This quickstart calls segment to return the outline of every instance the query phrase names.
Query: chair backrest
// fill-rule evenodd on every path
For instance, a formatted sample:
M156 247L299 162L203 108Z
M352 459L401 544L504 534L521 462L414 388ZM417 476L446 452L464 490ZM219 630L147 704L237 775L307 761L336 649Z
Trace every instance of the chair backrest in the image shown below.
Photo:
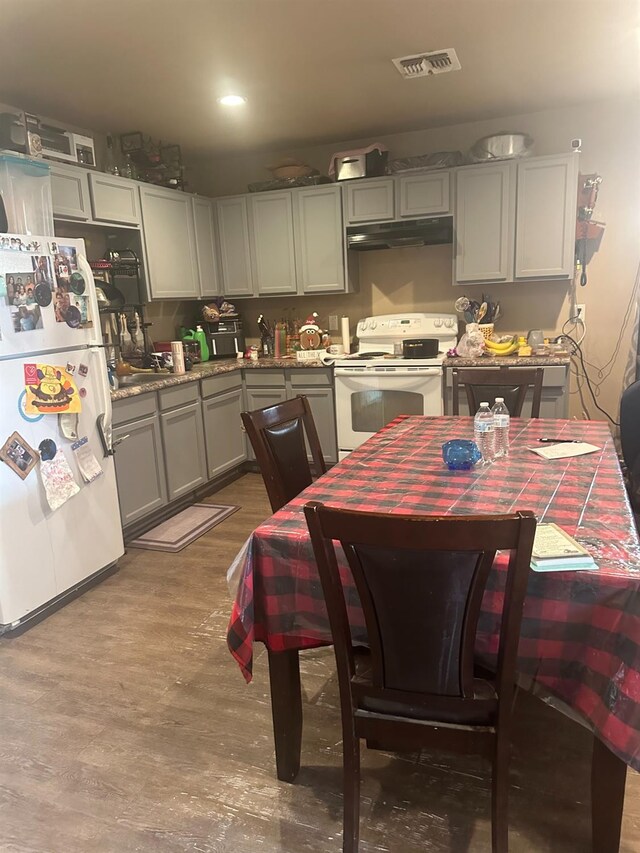
M514 369L502 366L497 369L473 368L452 368L452 379L453 415L459 415L459 393L460 385L464 385L471 415L475 414L484 399L492 404L495 397L502 396L506 405L512 417L521 417L524 403L528 388L533 386L533 395L531 409L531 418L540 417L540 409L544 368Z
M621 397L620 412L620 438L623 457L626 467L631 471L640 453L640 380L626 388Z
M338 510L311 501L304 507L328 611L335 648L341 697L349 695L352 711L364 697L455 713L474 700L474 652L477 624L486 583L497 550L510 552L502 614L496 681L498 715L503 697L506 704L512 701L518 641L536 523L532 512L487 516L413 516ZM372 685L365 688L355 676L354 656L345 598L336 556L335 542L339 542L346 555L362 606L371 651Z
M250 412L241 413L242 421L250 440L262 474L273 512L275 512L298 495L301 491L312 483L312 475L305 444L305 431L316 475L326 473L326 467L309 402L305 396L300 395L291 400Z

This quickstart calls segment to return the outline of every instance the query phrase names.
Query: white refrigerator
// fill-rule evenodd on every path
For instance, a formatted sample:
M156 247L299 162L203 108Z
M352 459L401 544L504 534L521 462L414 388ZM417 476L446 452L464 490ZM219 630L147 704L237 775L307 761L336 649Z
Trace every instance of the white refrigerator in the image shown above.
M0 523L0 634L26 626L111 570L124 551L111 440L111 407L107 368L94 282L85 254L84 241L20 235L0 235Z

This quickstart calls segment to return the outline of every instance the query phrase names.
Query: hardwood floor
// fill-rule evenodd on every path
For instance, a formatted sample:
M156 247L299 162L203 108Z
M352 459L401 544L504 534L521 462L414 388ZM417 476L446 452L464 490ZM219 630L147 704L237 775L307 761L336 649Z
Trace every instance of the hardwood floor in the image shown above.
M122 561L119 572L20 637L0 640L0 851L34 853L166 853L333 853L341 850L341 755L339 707L332 649L317 650L301 655L305 705L302 768L297 784L280 783L275 779L266 657L262 648L257 656L254 682L247 687L226 646L225 635L230 606L224 573L251 530L270 512L260 476L248 475L211 497L214 502L241 504L241 510L178 555L131 550ZM439 753L403 756L363 750L361 853L407 853L448 851L478 853L490 850L488 772L481 762ZM590 739L586 731L522 692L518 697L511 792L510 843L511 853L584 853L590 849L589 800ZM640 776L629 771L621 851L640 852Z

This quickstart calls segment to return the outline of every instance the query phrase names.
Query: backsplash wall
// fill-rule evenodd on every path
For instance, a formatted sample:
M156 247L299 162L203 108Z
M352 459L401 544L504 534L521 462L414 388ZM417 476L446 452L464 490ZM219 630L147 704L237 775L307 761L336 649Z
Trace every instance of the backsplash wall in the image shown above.
M247 335L254 343L258 336L257 317L262 312L269 321L292 316L303 319L315 310L318 314L320 324L327 327L330 313L349 316L352 335L358 320L366 316L409 311L454 313L454 301L463 294L478 300L483 290L480 286L452 287L452 247L445 245L364 252L359 255L360 275L360 290L353 294L328 296L279 297L238 300L237 304L244 321ZM500 302L503 314L498 323L498 331L504 333L525 332L532 328L541 328L549 336L557 334L567 314L568 283L538 282L536 283L487 285L483 291Z

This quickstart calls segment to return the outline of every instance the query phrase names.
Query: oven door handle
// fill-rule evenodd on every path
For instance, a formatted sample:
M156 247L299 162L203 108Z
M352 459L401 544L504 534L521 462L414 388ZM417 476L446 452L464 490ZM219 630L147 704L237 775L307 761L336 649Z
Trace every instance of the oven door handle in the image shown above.
M339 368L334 370L336 377L343 376L355 376L365 378L373 376L384 377L420 377L437 376L442 375L442 369L437 367L415 368L413 370L397 369L390 370L369 367L367 368Z

